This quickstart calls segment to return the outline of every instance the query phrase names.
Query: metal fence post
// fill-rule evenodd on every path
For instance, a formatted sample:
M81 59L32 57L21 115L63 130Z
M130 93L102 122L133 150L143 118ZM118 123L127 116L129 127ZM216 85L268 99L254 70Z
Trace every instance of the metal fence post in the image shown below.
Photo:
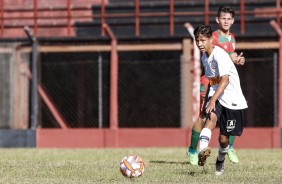
M38 42L36 38L36 37L33 36L31 31L30 31L29 27L25 26L24 29L28 37L32 44L32 76L33 76L31 80L31 129L36 129L38 124L38 94L37 90L38 80Z

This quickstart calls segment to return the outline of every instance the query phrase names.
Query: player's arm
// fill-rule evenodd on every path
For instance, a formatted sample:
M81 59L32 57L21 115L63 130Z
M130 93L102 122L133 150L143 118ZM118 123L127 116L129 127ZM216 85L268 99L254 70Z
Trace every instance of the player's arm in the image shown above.
M238 54L235 52L231 53L229 53L229 55L234 64L237 64Z
M235 51L231 53L229 51L229 55L234 64L239 65L244 65L245 61L245 57L243 56L243 52L239 53L241 54L239 56ZM218 34L215 32L213 32L213 44L218 46L225 50L218 42ZM235 39L235 35L233 34L230 35L233 37L234 41Z
M229 75L225 74L227 75L224 75L220 77L220 81L218 85L218 87L215 92L211 99L210 100L208 105L206 109L206 113L210 113L213 110L215 110L215 105L216 101L224 91L227 86L228 86L229 82Z
M239 53L241 54L239 55L235 52L230 54L229 55L234 64L239 65L244 65L245 63L245 57L243 56L243 52Z
M229 55L234 64L239 65L244 65L245 61L245 57L243 56L243 52L242 52L238 55L234 50L234 53L229 53ZM234 38L232 39L236 40L235 37L235 35L231 33L229 34Z

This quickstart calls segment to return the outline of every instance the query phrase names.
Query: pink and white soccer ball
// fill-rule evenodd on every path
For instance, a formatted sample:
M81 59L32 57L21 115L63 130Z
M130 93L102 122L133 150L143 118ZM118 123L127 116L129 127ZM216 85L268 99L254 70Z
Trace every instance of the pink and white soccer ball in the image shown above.
M125 157L124 157L120 163L120 170L122 174L126 177L132 178L133 177L138 177L142 175L144 171L145 167L143 159L137 155L129 155Z

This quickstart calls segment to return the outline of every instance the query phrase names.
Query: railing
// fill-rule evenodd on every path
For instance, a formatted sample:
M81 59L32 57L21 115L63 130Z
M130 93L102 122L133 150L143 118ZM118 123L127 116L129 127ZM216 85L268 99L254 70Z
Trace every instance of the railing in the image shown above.
M33 28L33 32L34 36L38 36L38 28L62 28L66 30L66 34L64 36L72 36L72 30L74 26L74 21L78 21L82 19L89 19L93 18L91 10L93 3L101 0L84 0L81 4L78 0L74 5L74 0L66 0L56 4L52 4L52 2L49 3L52 5L40 4L40 0L25 0L30 4L20 6L18 5L12 6L10 2L6 0L0 0L0 25L0 37L5 37L4 31L15 28L20 29L26 26ZM87 15L83 12L86 12L89 11L89 15ZM25 36L24 32L19 37ZM44 21L44 24L43 24L38 21ZM27 25L22 25L24 21ZM106 0L104 2L108 3L108 1ZM50 21L47 24L46 21Z
M84 6L80 5L73 5L71 0L65 0L61 7L45 7L39 6L39 0L33 0L33 8L28 7L14 8L6 8L4 0L0 0L0 13L1 17L0 22L0 37L5 37L4 32L6 29L13 28L20 28L23 26L19 24L5 24L5 21L18 20L28 20L34 21L30 25L26 25L33 28L34 35L38 37L38 29L41 27L46 27L44 28L53 27L62 28L66 30L66 34L63 36L73 36L72 31L75 21L78 21L82 19L87 19L91 20L96 18L101 20L101 35L104 36L106 31L103 29L103 25L107 22L107 18L116 17L122 18L131 17L135 17L135 34L137 37L140 36L140 18L145 17L169 17L169 28L171 36L175 35L175 18L179 16L196 16L203 15L206 24L209 24L209 19L210 15L215 15L215 12L209 10L210 2L209 0L205 0L204 11L184 12L175 11L175 4L177 0L169 0L169 12L140 12L140 0L135 0L135 11L132 13L106 13L106 7L109 1L105 0L101 0L101 13L97 14L83 15L75 15L75 11L91 11L91 3ZM280 5L280 0L276 0L276 7L271 8L261 11L249 10L245 10L245 0L240 0L240 10L238 13L240 16L240 31L243 35L245 31L245 15L260 15L267 14L276 17L276 21L280 27L280 17L282 12ZM11 13L13 12L27 12L32 13L32 15L24 16L6 16L7 13ZM63 21L60 23L39 24L39 20L54 20L59 21ZM41 15L42 11L47 12L61 12L60 15L56 15L52 16Z

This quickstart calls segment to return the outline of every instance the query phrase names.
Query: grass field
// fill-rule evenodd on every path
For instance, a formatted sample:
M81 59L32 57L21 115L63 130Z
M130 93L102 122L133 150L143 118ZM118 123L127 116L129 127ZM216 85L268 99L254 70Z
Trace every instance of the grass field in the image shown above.
M191 165L188 163L184 148L140 148L136 149L0 149L0 184L5 183L9 184L16 183L38 183L42 184L49 183L55 184L68 183L79 183L83 184L90 183L177 183L253 183L265 183L269 184L274 183L282 183L282 150L237 150L240 160L240 164L233 164L227 159L225 168L225 172L223 176L216 177L214 174L214 167L217 150L213 148L211 157L207 161L205 168ZM130 179L123 177L119 170L118 162L128 154L137 154L142 157L145 162L145 173L139 178Z

